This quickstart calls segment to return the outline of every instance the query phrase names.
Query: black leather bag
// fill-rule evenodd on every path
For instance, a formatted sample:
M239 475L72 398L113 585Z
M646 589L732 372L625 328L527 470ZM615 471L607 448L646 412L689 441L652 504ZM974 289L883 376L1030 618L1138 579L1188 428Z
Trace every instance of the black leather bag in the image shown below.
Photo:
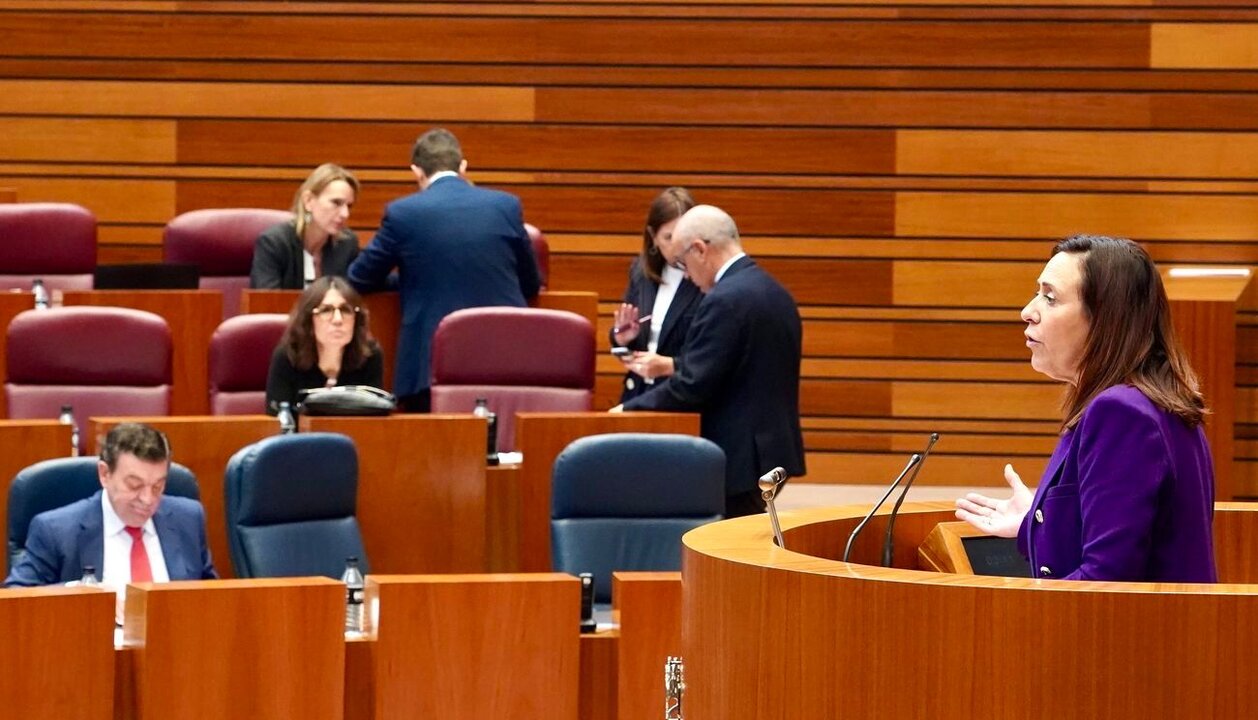
M374 416L387 415L396 408L396 396L378 388L362 385L350 385L302 390L298 393L300 413L312 416Z

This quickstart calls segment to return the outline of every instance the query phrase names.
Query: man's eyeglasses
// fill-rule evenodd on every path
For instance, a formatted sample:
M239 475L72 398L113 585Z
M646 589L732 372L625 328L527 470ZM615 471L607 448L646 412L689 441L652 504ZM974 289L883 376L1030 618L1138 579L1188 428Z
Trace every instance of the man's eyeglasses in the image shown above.
M674 268L684 272L687 269L685 261L685 257L696 247L692 240L680 254L669 263ZM710 244L710 240L701 240L705 244Z
M344 317L353 317L360 312L360 308L346 304L335 305L323 304L312 309L312 315L316 317L324 317L331 320L333 313L339 313Z

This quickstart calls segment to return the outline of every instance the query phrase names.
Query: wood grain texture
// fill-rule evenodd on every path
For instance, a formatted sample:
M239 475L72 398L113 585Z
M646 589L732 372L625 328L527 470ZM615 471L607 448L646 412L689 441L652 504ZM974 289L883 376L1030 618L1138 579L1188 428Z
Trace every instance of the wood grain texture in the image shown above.
M71 447L71 428L54 420L0 420L0 446L5 452L0 453L0 536L8 540L8 505L10 484L17 473L36 462L69 456Z
M687 715L697 718L864 716L910 717L926 706L938 718L1082 715L1090 717L1191 716L1207 706L1214 715L1242 714L1252 695L1233 673L1247 674L1248 648L1258 630L1245 619L1258 603L1256 586L1072 582L934 574L910 569L922 537L936 522L953 519L948 503L908 504L896 525L896 568L881 568L830 560L864 509L855 506L790 512L784 518L788 551L774 547L765 523L748 517L709 525L685 536L683 620L687 678ZM1052 693L1024 680L1024 667L994 660L1026 652L1028 628L1046 628L1032 635L1038 674L1054 687ZM854 559L865 563L874 556L882 535L871 525L864 548ZM881 652L887 632L901 639L892 652Z
M663 669L668 656L680 656L682 652L682 632L681 623L682 589L680 573L615 572L613 576L613 602L620 621L620 635L617 650L618 686L616 694L617 718L648 718L659 713L664 698Z
M278 433L278 425L274 417L259 416L208 416L113 418L102 417L92 418L87 429L89 453L98 454L105 434L120 422L144 422L167 434L173 459L189 468L196 476L201 495L200 500L205 509L207 540L212 558L221 578L235 577L230 553L225 512L225 471L229 460L239 450L264 438Z
M34 307L34 297L32 292L9 292L0 294L0 327L4 328L6 332L0 332L0 377L4 377L7 383L7 329L10 323L18 314ZM6 396L3 408L0 412L0 417L8 417L8 402ZM0 474L0 478L6 476Z
M1192 24L1170 23L1156 23L1150 29L1151 46L1150 66L1154 68L1231 69L1258 69L1258 36L1252 25L1199 23Z
M578 703L578 717L582 720L615 720L619 717L617 701L620 633L616 628L592 633L581 633L580 638L580 661Z
M124 644L135 649L136 706L132 718L188 717L247 717L269 720L294 718L341 720L345 673L344 624L345 590L343 584L326 578L268 579L133 584L127 587L126 617L123 630Z
M6 672L0 674L0 691L4 694L6 706L28 717L63 718L67 720L111 720L114 716L114 657L112 632L115 601L114 593L93 588L44 587L0 590L0 655L8 659Z
M193 290L107 291L67 291L63 293L63 305L126 307L155 313L165 320L170 329L173 350L172 362L171 415L203 415L209 412L208 356L210 339L222 319L222 292L214 290Z
M489 569L486 551L487 515L485 452L486 422L470 415L401 415L379 418L303 417L302 430L342 433L355 441L359 465L358 518L372 573L386 574L459 572L483 572Z
M531 575L475 575L405 576L372 575L367 578L367 602L377 622L370 635L375 641L374 660L375 718L408 717L518 718L522 720L576 720L578 707L580 586L576 578L558 574Z
M520 501L519 570L525 572L548 572L551 568L550 526L551 476L554 460L563 449L578 438L597 434L623 432L673 433L697 435L699 430L698 415L648 412L622 413L519 413L516 422L517 445L524 456L520 477L519 495Z

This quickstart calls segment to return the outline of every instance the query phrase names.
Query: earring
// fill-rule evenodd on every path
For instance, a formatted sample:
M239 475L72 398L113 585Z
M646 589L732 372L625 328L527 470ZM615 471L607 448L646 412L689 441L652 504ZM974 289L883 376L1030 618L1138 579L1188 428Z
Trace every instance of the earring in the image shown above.
M309 224L312 220L312 213L308 210L304 210L303 215L303 220L304 224Z
M656 257L660 255L660 249L653 244L648 248L648 255L652 257Z

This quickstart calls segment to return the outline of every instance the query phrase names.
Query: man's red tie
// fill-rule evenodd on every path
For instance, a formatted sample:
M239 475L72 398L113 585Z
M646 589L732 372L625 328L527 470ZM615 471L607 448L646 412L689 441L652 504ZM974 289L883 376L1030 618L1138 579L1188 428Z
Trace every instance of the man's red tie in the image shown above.
M129 526L124 528L132 539L132 545L130 555L131 582L152 582L152 572L146 548L142 538L143 528Z

